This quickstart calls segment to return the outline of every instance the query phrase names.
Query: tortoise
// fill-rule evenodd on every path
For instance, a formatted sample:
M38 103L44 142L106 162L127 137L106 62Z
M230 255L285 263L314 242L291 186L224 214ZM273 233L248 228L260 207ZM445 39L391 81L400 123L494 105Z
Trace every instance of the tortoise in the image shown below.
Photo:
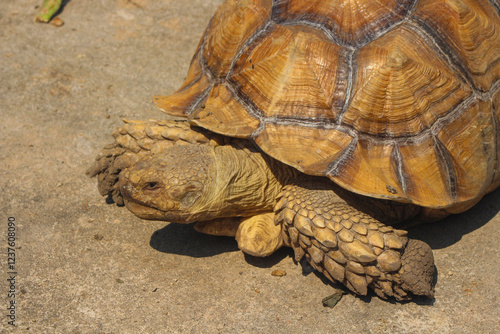
M218 9L205 32L192 59L185 83L173 95L153 97L157 107L174 118L156 121L130 121L113 132L116 142L105 147L88 173L98 177L101 195L109 195L140 218L181 223L196 223L195 228L204 233L235 236L241 250L254 256L267 256L283 245L292 247L297 261L305 257L312 266L334 282L339 282L358 295L367 295L369 287L381 298L394 297L398 300L434 295L434 262L431 248L423 241L410 239L403 228L423 222L433 222L467 210L500 185L500 6L493 0L306 0L228 0Z

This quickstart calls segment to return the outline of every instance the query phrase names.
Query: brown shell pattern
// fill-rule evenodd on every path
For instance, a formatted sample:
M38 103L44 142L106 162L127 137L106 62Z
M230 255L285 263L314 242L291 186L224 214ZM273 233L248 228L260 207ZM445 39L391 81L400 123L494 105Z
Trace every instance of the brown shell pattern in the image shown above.
M346 189L365 195L413 203L427 207L463 211L485 194L500 185L500 4L495 0L228 0L219 9L210 23L195 55L185 82L172 96L155 96L155 104L166 113L187 117L194 124L224 135L253 139L267 154L308 174L327 176Z

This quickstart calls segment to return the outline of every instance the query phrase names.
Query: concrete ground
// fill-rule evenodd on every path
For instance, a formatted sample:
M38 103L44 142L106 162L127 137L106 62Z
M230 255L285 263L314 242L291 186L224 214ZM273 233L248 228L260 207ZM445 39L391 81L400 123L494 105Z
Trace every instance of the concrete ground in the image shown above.
M373 296L362 298L347 294L334 309L322 307L321 299L331 293L332 287L318 275L293 263L290 250L282 250L266 260L247 257L238 251L234 239L197 234L191 226L141 221L125 209L110 205L98 194L95 181L84 174L101 147L111 141L110 133L124 118L137 119L162 118L150 101L154 94L172 92L182 81L201 34L221 0L100 0L68 1L59 17L66 23L61 27L33 23L36 7L42 0L2 1L0 13L0 274L0 332L65 333L434 333L500 333L499 253L500 189L489 195L470 211L439 223L410 230L412 235L429 243L434 251L438 274L435 300L406 303L387 302ZM15 264L8 268L8 248L9 217L15 217ZM10 304L15 300L15 328L9 325ZM270 275L275 268L286 271L286 276L278 277Z

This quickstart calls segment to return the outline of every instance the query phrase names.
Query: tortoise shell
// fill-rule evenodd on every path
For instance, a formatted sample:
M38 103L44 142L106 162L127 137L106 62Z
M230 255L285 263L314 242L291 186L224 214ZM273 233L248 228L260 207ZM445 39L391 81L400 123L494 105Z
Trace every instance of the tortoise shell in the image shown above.
M210 22L193 58L185 83L172 96L155 96L155 105L168 114L187 117L191 123L227 136L253 139L265 153L308 174L326 176L348 190L368 196L411 203L430 208L448 208L450 212L462 212L500 184L500 4L494 0L228 0L218 10Z

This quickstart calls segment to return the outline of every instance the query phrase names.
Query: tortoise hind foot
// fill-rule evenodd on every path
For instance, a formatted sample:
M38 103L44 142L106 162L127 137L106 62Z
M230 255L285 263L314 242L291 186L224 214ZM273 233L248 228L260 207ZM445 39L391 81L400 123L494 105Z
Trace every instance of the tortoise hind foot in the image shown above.
M399 300L411 299L415 295L422 295L432 296L432 283L434 272L428 269L433 264L432 253L429 246L422 242L408 242L407 232L395 229L348 205L340 198L323 181L316 184L299 185L295 184L285 186L275 207L276 224L282 224L285 232L289 238L298 261L305 256L312 266L332 281L342 283L353 292L360 295L366 295L370 287L381 298L394 297Z
M119 205L123 205L123 199L117 184L120 172L148 156L155 155L169 147L191 143L206 144L216 146L223 141L221 136L213 135L205 130L197 128L192 128L184 121L172 121L166 120L156 121L152 120L146 121L124 120L125 125L117 128L111 133L115 140L112 144L106 145L97 156L95 161L92 165L85 173L91 177L97 177L99 193L103 196L110 196Z

